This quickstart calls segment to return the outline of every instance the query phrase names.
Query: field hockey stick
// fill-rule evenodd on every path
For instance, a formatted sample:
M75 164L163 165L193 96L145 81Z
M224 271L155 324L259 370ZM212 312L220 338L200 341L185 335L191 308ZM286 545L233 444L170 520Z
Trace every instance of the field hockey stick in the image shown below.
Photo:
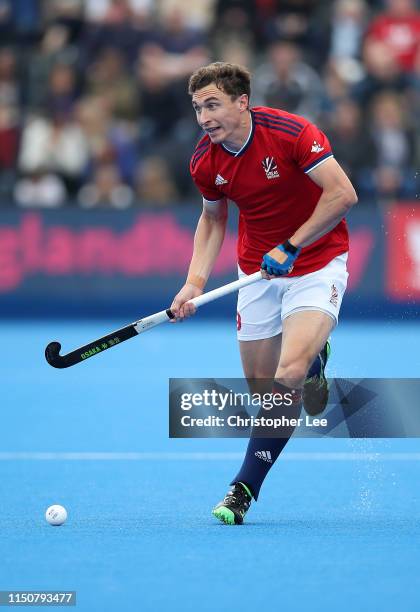
M49 343L45 350L45 355L46 359L50 365L56 368L64 368L72 366L119 344L160 324L175 318L174 315L169 308L134 322L102 337L92 341L64 355L60 355L61 344L56 341ZM188 301L198 307L196 308L236 291L261 279L261 270L250 275L210 291Z

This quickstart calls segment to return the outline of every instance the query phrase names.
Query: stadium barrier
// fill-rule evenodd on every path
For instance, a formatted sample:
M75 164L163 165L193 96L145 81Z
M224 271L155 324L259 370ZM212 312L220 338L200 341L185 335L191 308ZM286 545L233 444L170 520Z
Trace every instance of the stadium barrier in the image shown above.
M0 315L4 317L30 315L38 317L67 316L124 316L131 320L168 306L184 280L192 250L195 227L200 213L200 206L187 205L155 211L150 209L134 209L124 212L109 210L84 211L72 208L50 211L22 211L4 208L0 214ZM349 217L351 248L349 260L349 285L342 312L344 316L361 317L416 316L420 302L420 211L414 203L398 205L382 210L363 205L356 207ZM225 241L209 285L209 289L233 280L236 276L236 213L230 215ZM233 315L236 297L232 296L203 309L203 315Z

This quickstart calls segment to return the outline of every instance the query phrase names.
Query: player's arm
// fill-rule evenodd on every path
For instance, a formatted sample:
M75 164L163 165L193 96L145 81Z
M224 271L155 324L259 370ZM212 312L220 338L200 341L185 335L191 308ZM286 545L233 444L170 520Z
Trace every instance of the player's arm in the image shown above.
M349 179L343 170L333 157L331 157L308 173L309 177L324 190L312 214L309 218L287 241L273 249L264 256L262 267L265 271L264 276L268 278L284 275L290 272L293 268L294 263L300 252L301 248L311 244L333 229L347 214L353 205L357 203L357 195Z
M195 313L195 307L187 302L202 293L221 248L225 234L227 218L227 205L226 198L212 203L203 198L203 210L196 228L193 253L188 272L186 282L174 299L170 308L178 320L190 316Z
M353 205L357 203L357 195L348 177L335 159L331 157L307 174L310 178L324 190L311 216L289 239L294 246L302 248L311 244L333 229L347 214Z

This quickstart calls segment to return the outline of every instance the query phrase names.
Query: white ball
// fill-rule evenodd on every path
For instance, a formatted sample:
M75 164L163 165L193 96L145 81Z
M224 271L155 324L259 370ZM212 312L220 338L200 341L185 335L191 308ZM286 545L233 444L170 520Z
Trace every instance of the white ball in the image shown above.
M62 525L66 521L67 517L67 511L63 506L59 505L52 505L46 510L45 517L47 521L50 525L57 526Z

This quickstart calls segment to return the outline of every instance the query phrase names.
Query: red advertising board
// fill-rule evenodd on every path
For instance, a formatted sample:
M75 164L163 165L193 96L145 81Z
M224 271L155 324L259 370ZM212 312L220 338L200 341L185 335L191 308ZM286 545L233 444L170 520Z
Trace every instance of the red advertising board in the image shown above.
M415 302L420 300L420 205L414 201L412 204L401 204L390 209L386 216L387 238L386 287L386 292L392 300L402 302Z
M140 308L145 312L161 309L182 286L193 247L194 232L200 212L197 207L186 205L157 211L137 209L123 212L106 210L86 211L71 208L52 211L21 211L10 209L0 211L0 316L20 316L29 312L34 316L130 316ZM349 281L342 312L359 318L392 316L408 316L409 309L417 317L417 306L420 302L420 207L415 204L394 206L391 210L357 206L348 217L350 232ZM208 288L213 288L233 280L237 273L235 252L237 220L233 210L229 218L224 245L211 276ZM213 305L211 313L224 315L235 311L233 296Z

